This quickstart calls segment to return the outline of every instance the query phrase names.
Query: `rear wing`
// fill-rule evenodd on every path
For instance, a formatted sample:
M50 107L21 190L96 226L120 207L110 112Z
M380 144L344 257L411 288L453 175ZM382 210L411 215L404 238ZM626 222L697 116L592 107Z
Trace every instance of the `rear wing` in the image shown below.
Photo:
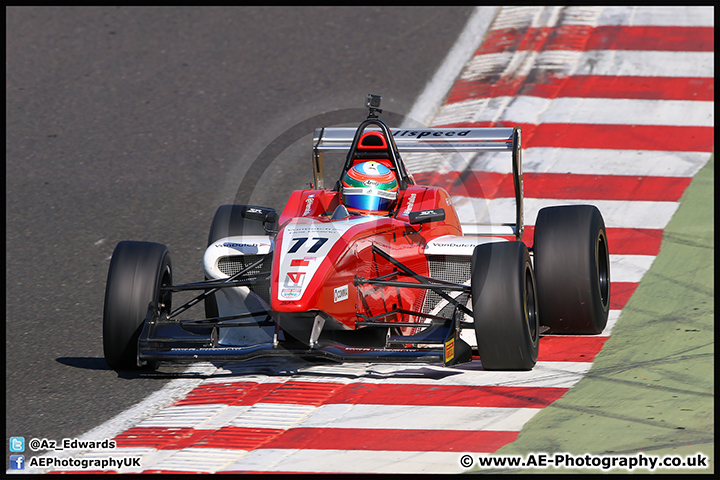
M517 239L521 239L523 228L523 199L521 129L517 127L501 127L479 128L442 128L408 129L396 128L390 129L395 144L399 153L442 152L479 152L504 151L511 154L513 179L516 204L516 223L463 225L464 234L487 235L514 235ZM315 188L324 189L324 152L346 152L350 150L357 129L350 127L327 127L315 129L313 137L313 171Z

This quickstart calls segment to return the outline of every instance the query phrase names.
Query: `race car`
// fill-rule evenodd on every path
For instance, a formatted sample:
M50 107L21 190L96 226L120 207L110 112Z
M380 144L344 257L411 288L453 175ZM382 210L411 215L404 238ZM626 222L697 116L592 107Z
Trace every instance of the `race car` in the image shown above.
M537 361L540 334L597 334L603 331L608 317L610 286L608 243L603 217L594 205L567 205L542 208L537 215L531 249L524 244L521 128L458 128L390 129L380 118L380 96L367 95L368 116L357 128L329 127L315 129L312 151L313 180L309 189L294 191L280 215L273 208L248 205L221 205L213 218L203 259L204 281L174 285L168 247L151 242L123 241L116 246L108 269L103 320L104 357L112 369L156 368L161 362L238 361L267 356L295 356L307 359L322 358L337 361L437 363L448 366L472 361L475 348L484 370L531 370ZM401 157L405 152L506 152L511 161L516 208L514 222L491 224L461 224L451 196L441 187L417 185ZM334 151L346 154L342 172L331 188L325 188L324 153ZM197 296L174 308L173 293L197 290ZM203 303L205 314L181 319L191 307Z

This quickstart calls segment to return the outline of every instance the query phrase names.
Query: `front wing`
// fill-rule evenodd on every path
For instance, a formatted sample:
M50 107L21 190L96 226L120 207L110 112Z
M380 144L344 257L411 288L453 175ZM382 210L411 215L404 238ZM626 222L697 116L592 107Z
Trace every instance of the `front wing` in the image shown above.
M411 336L387 336L384 346L360 346L344 344L336 340L320 338L311 346L291 341L278 340L278 330L272 319L259 324L253 321L232 324L219 322L213 326L198 326L198 322L162 321L157 316L158 309L151 305L143 330L138 341L138 359L141 365L150 362L242 361L262 357L296 357L326 359L341 362L349 361L391 363L436 363L448 366L471 361L471 347L459 337L460 328L456 319L434 320L422 333ZM224 346L217 343L217 328L254 328L261 327L273 332L272 341L242 346ZM383 323L386 327L390 322L376 322L376 327ZM410 313L406 312L387 312L392 313ZM365 328L374 328L370 324Z

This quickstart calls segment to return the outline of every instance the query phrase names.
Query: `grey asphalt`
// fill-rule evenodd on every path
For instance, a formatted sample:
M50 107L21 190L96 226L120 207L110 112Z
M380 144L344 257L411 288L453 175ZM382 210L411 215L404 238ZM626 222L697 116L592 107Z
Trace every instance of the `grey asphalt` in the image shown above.
M275 138L316 115L324 119L345 120L332 111L362 107L366 93L380 94L391 121L408 112L452 45L470 15L471 8L284 8L124 8L8 7L6 15L6 436L59 439L76 437L142 400L177 376L182 369L167 369L161 374L119 375L107 367L102 355L102 308L107 269L115 243L128 239L153 241L169 245L176 282L200 280L202 254L215 208L242 195L280 209L292 188L301 188L311 179L309 141L299 141L264 170L252 167L259 155ZM252 174L251 191L237 191L249 170Z

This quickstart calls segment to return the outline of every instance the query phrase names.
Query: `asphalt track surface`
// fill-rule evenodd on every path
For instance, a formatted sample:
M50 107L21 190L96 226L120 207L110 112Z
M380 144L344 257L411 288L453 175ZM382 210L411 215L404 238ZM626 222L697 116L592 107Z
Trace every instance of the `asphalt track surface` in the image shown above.
M389 121L407 113L453 44L469 16L472 8L14 8L6 10L6 437L62 439L77 437L135 404L180 375L184 368L164 369L161 374L119 375L107 367L102 355L102 315L104 288L110 257L117 242L128 239L160 242L170 247L176 283L197 280L211 218L219 204L232 203L244 175L263 148L282 133L311 117L338 109L361 107L367 93L381 94ZM307 143L297 142L258 179L253 198L280 209L292 188L301 188L311 178Z

